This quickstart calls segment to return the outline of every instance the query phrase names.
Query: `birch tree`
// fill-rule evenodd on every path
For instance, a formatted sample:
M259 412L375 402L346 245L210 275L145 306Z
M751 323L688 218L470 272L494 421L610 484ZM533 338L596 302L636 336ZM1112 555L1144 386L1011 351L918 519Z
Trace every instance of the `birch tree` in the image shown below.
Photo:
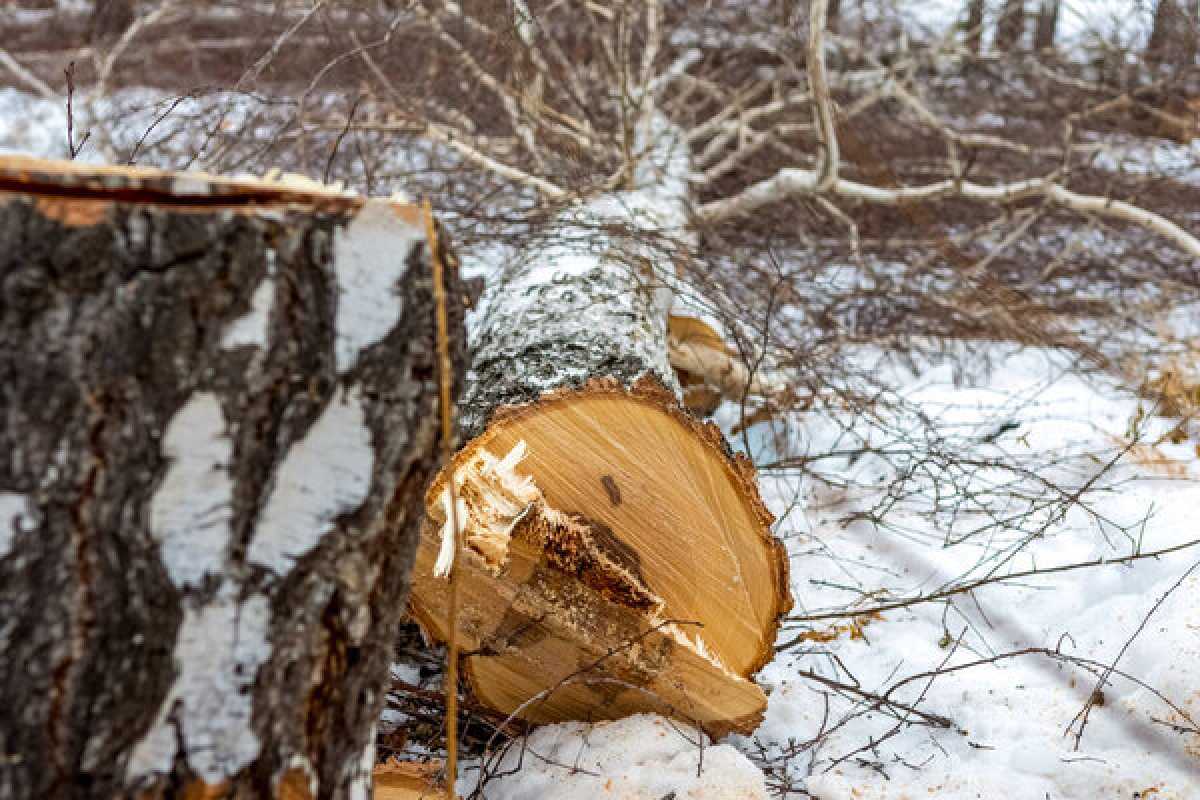
M113 168L107 170L0 157L0 244L0 653L0 795L7 797L364 797L369 792L374 740L398 622L404 610L423 488L436 463L432 323L425 227L414 206L313 188ZM452 321L461 322L461 300L451 307Z

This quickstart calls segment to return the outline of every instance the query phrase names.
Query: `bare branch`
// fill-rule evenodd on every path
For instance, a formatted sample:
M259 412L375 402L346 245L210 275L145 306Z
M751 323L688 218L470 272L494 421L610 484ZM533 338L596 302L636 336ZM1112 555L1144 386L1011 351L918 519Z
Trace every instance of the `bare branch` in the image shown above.
M827 192L838 179L839 161L839 152L833 105L828 84L824 53L824 35L827 25L827 14L828 0L812 0L810 10L809 36L807 55L807 68L817 126L818 139L822 148L816 185L817 192Z

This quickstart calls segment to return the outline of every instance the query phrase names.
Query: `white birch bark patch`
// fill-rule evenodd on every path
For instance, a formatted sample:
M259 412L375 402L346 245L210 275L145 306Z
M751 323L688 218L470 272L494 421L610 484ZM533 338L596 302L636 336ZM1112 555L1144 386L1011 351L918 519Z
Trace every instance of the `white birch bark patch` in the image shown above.
M346 228L336 230L334 238L334 264L338 288L335 353L337 370L341 375L353 368L362 350L383 339L398 323L403 312L403 304L396 287L406 271L408 257L417 242L423 240L423 232L403 221L388 201L366 201L361 210Z
M282 576L290 571L295 562L313 549L330 529L335 517L359 508L368 495L374 463L374 452L358 389L340 389L302 440L293 445L277 471L274 484L261 515L247 556L249 562Z
M28 515L28 505L26 495L12 492L0 492L0 559L6 557L12 548L16 532Z
M191 597L184 597L184 618L177 635L173 656L178 674L148 734L134 747L126 772L131 779L154 773L170 773L181 740L188 763L206 782L215 783L235 773L258 757L260 743L250 726L253 696L250 692L258 670L270 653L268 642L269 604L260 594L240 602L236 584L225 581L213 601L201 606ZM218 398L214 393L195 393L170 420L161 444L163 455L171 461L163 480L150 503L151 535L160 545L162 562L173 584L181 589L200 587L206 575L226 573L232 514L232 484L228 470L233 451Z
M223 573L231 531L232 505L232 485L228 470L232 457L232 443L225 431L225 421L217 396L212 393L197 393L171 418L161 444L163 454L171 462L150 506L150 534L160 544L162 561L173 584L180 588L200 586L207 573Z
M126 772L131 779L153 773L170 773L177 751L177 741L183 741L189 766L208 783L216 784L239 771L258 757L261 745L251 726L253 686L259 668L271 653L268 641L269 606L266 597L257 594L239 603L235 585L226 582L213 602L196 608L185 601L185 616L179 631L174 653L179 673L149 733L134 747Z

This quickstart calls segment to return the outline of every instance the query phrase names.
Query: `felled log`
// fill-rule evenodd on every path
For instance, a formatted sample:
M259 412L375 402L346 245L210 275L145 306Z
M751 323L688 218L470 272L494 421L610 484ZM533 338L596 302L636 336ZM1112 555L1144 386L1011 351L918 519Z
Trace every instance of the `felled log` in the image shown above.
M0 158L0 627L0 797L349 797L369 792L374 739L398 621L404 610L423 492L437 462L434 327L424 228L418 209L402 202L367 200L316 186ZM450 309L453 330L461 330L462 303Z
M459 624L466 682L478 702L531 721L616 718L639 711L654 711L697 723L714 733L753 728L765 707L764 694L750 677L770 659L779 618L791 606L784 553L769 531L771 516L759 497L751 464L730 452L716 427L699 421L681 407L668 354L668 297L646 272L601 250L550 245L530 252L487 297L461 413L466 443L425 496L429 518L419 545L412 603L415 617L434 638L446 639L448 597L450 480L467 548L452 568L462 570Z

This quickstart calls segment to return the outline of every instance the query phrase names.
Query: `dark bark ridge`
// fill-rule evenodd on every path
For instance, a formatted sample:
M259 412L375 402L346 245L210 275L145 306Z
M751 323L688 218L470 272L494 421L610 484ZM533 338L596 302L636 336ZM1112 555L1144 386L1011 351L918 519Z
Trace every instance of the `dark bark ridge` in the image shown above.
M347 797L369 786L370 755L396 628L403 610L425 487L436 462L436 371L431 298L424 239L415 214L380 201L315 212L308 208L207 209L0 194L0 654L0 797L170 796L197 782L228 796L272 796L285 781L322 797ZM450 307L452 331L461 331L462 303ZM448 270L449 297L462 295L455 273ZM462 366L461 336L456 336L456 369Z

